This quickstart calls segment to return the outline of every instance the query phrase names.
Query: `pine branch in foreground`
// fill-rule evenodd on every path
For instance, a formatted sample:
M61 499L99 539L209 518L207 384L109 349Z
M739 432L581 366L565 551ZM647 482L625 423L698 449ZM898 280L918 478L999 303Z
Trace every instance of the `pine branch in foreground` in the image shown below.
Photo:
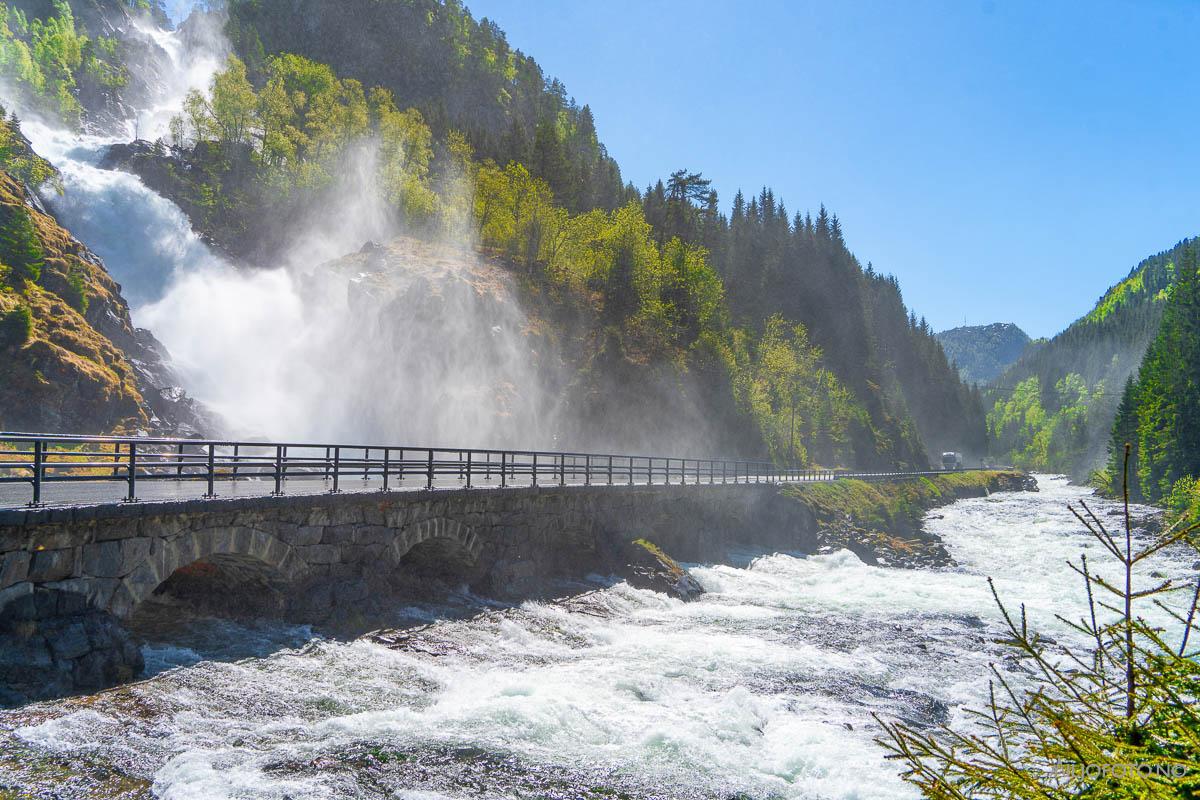
M990 699L985 710L969 710L966 724L943 727L931 733L877 718L886 734L877 741L906 767L902 776L929 797L944 800L991 798L1086 798L1090 800L1200 798L1200 643L1197 614L1200 580L1157 580L1153 585L1139 586L1134 566L1171 545L1184 543L1194 547L1199 524L1176 523L1145 546L1135 542L1129 516L1129 493L1125 489L1123 531L1111 533L1085 503L1070 509L1111 559L1121 566L1119 581L1107 580L1098 575L1084 557L1069 566L1083 579L1087 612L1080 620L1058 617L1092 644L1084 648L1053 642L1029 628L1024 606L1014 612L991 587L1005 626L1004 644L1013 649L1030 676L1029 688L1017 688L993 666ZM1148 604L1156 607L1172 620L1170 631L1152 624L1141 615ZM1128 488L1129 457L1126 445L1125 484Z

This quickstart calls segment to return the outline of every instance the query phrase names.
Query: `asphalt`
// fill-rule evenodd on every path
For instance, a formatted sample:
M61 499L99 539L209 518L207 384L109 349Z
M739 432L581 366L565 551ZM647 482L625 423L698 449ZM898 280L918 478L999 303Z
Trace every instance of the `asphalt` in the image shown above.
M62 482L46 482L42 490L42 504L49 507L116 504L126 501L128 485L120 480L107 479L94 481ZM139 479L136 489L136 500L143 502L190 500L202 498L208 489L204 480L155 480ZM237 498L264 497L273 494L274 482L270 478L214 482L214 492L217 498ZM27 483L0 483L0 509L25 508L32 500L32 486ZM332 481L316 477L310 478L296 477L287 479L284 485L284 495L313 495L327 493L332 489ZM378 478L367 481L356 478L341 477L338 491L345 493L379 492L383 486ZM394 477L388 488L393 491L413 491L426 489L427 483L424 478L413 477L399 483ZM434 489L465 489L465 481L452 477L439 477L434 483ZM488 480L474 477L472 489L501 488L499 478ZM527 475L507 481L507 487L532 486ZM556 486L558 482L542 478L542 486ZM586 482L567 480L564 485L581 486ZM615 481L616 485L627 485L627 481ZM603 485L603 481L594 481L592 485ZM640 480L635 485L645 485L646 481ZM688 483L694 482L689 475Z

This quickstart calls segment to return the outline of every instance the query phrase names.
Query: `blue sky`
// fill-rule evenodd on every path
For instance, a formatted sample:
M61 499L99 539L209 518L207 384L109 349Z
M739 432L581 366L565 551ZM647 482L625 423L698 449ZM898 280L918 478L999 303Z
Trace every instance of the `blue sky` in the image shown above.
M1051 335L1085 312L1100 294L1142 258L1200 231L1199 63L1200 5L1179 2L771 2L472 0L472 12L496 20L513 45L528 53L594 111L600 136L638 187L679 167L702 171L715 182L726 210L735 190L771 185L792 212L825 204L841 216L849 244L860 258L898 276L907 301L939 329L967 323L1015 321L1033 335Z
M638 187L681 167L700 171L713 180L726 211L735 190L771 185L792 212L825 204L841 216L849 245L861 259L898 276L907 301L936 327L1014 321L1034 336L1051 335L1077 317L1142 258L1200 232L1200 105L1195 102L1200 63L1193 53L1200 28L1200 4L1184 2L1004 2L984 0L877 2L763 0L753 3L650 0L467 0L475 16L494 18L517 48L530 54L580 102L591 104L602 140ZM178 9L192 0L168 0Z

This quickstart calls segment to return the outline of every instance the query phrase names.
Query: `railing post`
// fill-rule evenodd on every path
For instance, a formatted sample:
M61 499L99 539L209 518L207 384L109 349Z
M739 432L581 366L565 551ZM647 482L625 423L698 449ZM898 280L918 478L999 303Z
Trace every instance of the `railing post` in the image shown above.
M331 449L327 447L325 448L324 469L324 479L328 480L330 476L330 465Z
M234 447L233 456L232 479L236 481L239 471L240 445L235 443Z
M215 444L210 443L208 446L207 461L207 491L206 498L211 499L216 497L215 488Z
M44 445L44 441L38 440L34 442L33 481L33 497L29 507L40 507L42 504L41 500L42 492Z
M591 458L590 454L585 455L585 485L591 486Z
M333 454L332 471L333 485L330 493L340 493L339 483L340 481L340 447L333 447Z
M459 450L458 453L458 465L459 471L458 478L460 481L464 480L464 466L463 451Z
M607 482L609 486L613 485L613 458L610 454L608 457Z
M507 455L507 451L503 451L501 454L501 468L500 475L502 488L506 487L507 483L507 468L508 462Z
M632 456L627 458L628 478L628 485L632 486L634 483L634 460Z
M664 473L664 477L665 485L670 485L670 477L671 459L666 457L665 462Z
M426 471L427 483L427 489L432 490L434 483L434 453L433 449L427 449L427 467Z
M382 467L383 471L381 492L385 492L389 491L390 465L390 449L385 447L383 455L383 462Z
M276 450L275 471L274 478L275 488L273 494L278 497L283 494L282 486L283 474L283 445L277 445Z
M535 451L532 455L532 484L535 488L538 484L538 455Z
M129 503L136 502L136 444L133 442L129 442L129 457L127 469L127 484L128 488L127 495L124 501Z
M364 448L364 464L363 481L369 481L370 459L370 448Z
M466 456L465 485L468 489L472 487L473 455L473 451L467 450Z
M182 480L183 470L184 445L182 442L177 445L176 454L177 465L176 472L176 481Z
M560 454L557 456L559 469L559 486L565 486L565 462L566 458L565 454Z
M402 447L399 452L400 460L399 461L398 479L402 485L405 478L405 453Z

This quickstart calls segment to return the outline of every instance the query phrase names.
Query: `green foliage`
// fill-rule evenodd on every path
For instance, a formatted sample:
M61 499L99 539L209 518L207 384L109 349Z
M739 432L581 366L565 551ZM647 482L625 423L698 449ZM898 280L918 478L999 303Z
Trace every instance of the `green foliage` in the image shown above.
M76 268L72 268L67 275L67 284L63 298L69 305L81 314L86 314L89 304L89 298L87 292L87 285L83 274Z
M1194 524L1200 520L1200 479L1190 476L1185 476L1178 479L1173 485L1170 492L1163 499L1163 506L1177 518L1184 520L1186 524Z
M1015 465L1025 469L1036 469L1069 473L1084 457L1090 442L1093 415L1103 394L1103 387L1091 392L1080 375L1069 373L1056 382L1051 392L1044 393L1037 376L1030 377L1018 384L1005 399L998 401L988 415L988 428L996 449Z
M4 109L0 105L0 170L33 189L48 183L61 194L62 188L58 173L50 163L36 154L31 150L21 134L19 124L15 118L4 119Z
M1112 450L1106 448L1126 381L1137 372L1140 361L1156 333L1176 275L1175 265L1189 245L1186 241L1141 262L1128 276L1103 295L1092 311L1046 343L1037 343L995 382L995 388L989 391L989 420L994 436L993 453L1001 458L1024 464L1027 468L1070 473L1076 480L1084 480L1105 463L1108 452L1122 453L1125 438ZM1026 391L1030 379L1036 377L1040 391L1041 421L1021 428L1004 428L1001 422L1009 415L1005 406L1029 404L1029 399L1016 396ZM1057 383L1072 374L1082 381L1086 397L1077 392L1056 393ZM1110 464L1110 474L1119 474Z
M1122 458L1125 444L1131 445L1135 479L1131 488L1133 497L1150 501L1176 496L1176 489L1186 492L1187 480L1200 474L1200 389L1195 376L1200 373L1200 278L1197 274L1197 244L1193 242L1182 248L1178 260L1177 277L1166 302L1160 327L1143 360L1136 379L1127 385L1113 425L1110 460L1113 467Z
M215 75L207 93L194 90L185 98L182 112L170 125L175 147L192 146L197 153L215 150L221 153L249 150L264 172L263 178L278 202L298 191L309 192L329 185L351 147L371 139L378 147L377 178L384 197L409 221L426 222L436 218L440 202L431 185L432 135L419 112L413 109L399 111L389 91L376 87L367 95L357 80L340 80L328 66L289 53L266 60L266 83L258 93L248 79L246 65L234 55L229 57L225 69ZM210 182L199 189L201 205L212 207L218 203L219 186Z
M33 319L31 311L28 305L21 303L14 308L0 313L0 346L11 347L18 347L24 344L31 338L33 330Z
M8 206L0 211L0 262L8 267L8 283L19 288L27 282L36 282L40 277L44 259L44 252L29 212L22 206Z
M804 326L791 324L776 314L768 320L761 338L754 343L742 332L735 334L732 349L736 397L752 416L772 457L781 463L834 465L856 463L850 433L852 420L865 418L865 412L832 373L822 367L820 351L812 346Z
M330 67L336 74L367 87L383 87L419 113L439 140L458 130L480 159L502 165L517 161L547 185L562 207L573 214L597 208L612 212L630 199L619 169L598 140L591 111L572 102L560 82L547 79L535 60L511 48L503 32L492 21L475 19L460 2L433 0L342 0L337 3L314 0L234 0L228 4L228 32L255 85L270 72L270 59L297 54ZM304 19L304 25L285 22Z
M969 721L928 732L881 720L886 736L880 743L905 765L904 777L918 786L926 797L947 800L1039 798L1043 800L1200 797L1200 664L1194 638L1200 630L1196 617L1200 583L1170 580L1144 584L1134 567L1165 548L1187 540L1196 529L1176 527L1144 546L1135 547L1127 507L1124 536L1112 536L1085 503L1073 511L1110 559L1120 564L1123 580L1102 578L1084 556L1071 566L1083 577L1090 615L1078 621L1059 618L1095 645L1084 649L1041 636L1029 626L1024 607L1015 615L992 589L1007 628L1006 642L1033 683L1027 691L1015 686L1010 675L995 668L990 702L985 710L971 710ZM1170 633L1145 621L1143 608L1152 603L1175 618L1177 625ZM1164 602L1170 595L1180 600L1175 610Z
M105 89L117 89L127 82L127 73L120 61L115 40L103 37L92 39L78 29L69 4L64 0L53 0L53 14L43 19L29 19L22 10L0 2L0 75L14 81L18 88L43 108L70 123L77 123L82 110L77 96L80 81L88 80Z

